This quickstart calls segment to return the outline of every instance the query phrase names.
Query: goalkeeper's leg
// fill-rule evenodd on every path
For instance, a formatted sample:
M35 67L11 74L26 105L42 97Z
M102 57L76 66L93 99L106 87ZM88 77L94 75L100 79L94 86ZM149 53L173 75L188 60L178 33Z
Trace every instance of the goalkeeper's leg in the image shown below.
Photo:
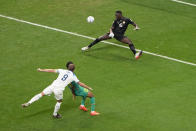
M124 36L120 39L119 40L120 42L128 44L130 49L133 53L135 57L135 59L139 59L141 57L142 53L142 51L140 51L137 53L134 45L130 39L129 39L125 36Z
M85 51L89 49L93 46L99 42L104 40L111 39L111 37L109 37L109 33L108 33L104 35L98 38L97 38L91 43L87 46L82 48L82 51Z

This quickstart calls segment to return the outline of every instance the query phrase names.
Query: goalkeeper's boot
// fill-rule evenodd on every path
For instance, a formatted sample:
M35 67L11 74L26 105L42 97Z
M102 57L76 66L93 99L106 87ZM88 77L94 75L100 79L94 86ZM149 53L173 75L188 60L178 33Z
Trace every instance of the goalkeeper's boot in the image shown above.
M87 45L86 47L81 48L82 51L88 51L90 49Z
M137 52L135 55L135 59L139 59L141 56L143 52L141 51Z

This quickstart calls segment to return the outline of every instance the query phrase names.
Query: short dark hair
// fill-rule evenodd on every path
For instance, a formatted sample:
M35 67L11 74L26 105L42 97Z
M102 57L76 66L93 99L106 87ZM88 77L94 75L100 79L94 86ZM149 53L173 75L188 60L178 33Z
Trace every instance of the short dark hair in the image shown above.
M116 13L122 14L122 11L118 10L117 9Z
M71 63L72 64L74 63L72 61L68 61L66 65L67 69Z

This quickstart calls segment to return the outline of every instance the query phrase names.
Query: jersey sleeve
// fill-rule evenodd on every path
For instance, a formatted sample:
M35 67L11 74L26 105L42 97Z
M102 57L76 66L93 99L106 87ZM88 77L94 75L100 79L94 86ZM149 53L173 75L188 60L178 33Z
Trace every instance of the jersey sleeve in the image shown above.
M134 23L131 19L127 19L129 24L134 24Z
M59 74L64 70L61 69L57 69L57 73Z
M79 81L79 80L75 74L73 76L73 82L74 80L77 84Z

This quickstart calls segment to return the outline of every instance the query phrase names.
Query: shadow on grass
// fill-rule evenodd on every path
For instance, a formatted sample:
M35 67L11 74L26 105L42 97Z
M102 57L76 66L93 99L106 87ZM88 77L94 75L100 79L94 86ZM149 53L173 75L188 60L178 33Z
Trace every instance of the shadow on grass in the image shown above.
M51 108L48 108L34 113L27 115L26 115L22 117L20 117L21 119L34 117L40 115L42 115L51 114L51 118L52 116L52 112L53 114L54 107L56 103L52 104L51 103ZM74 103L69 103L63 102L61 105L60 113L63 112L71 110L74 108L77 108L77 104L79 103L76 103L72 104ZM70 98L67 99L63 101L72 101L72 99Z
M88 51L89 52L84 52L85 57L86 56L91 57L95 59L99 59L107 61L116 61L123 62L121 61L129 62L134 61L134 57L132 56L132 52L128 50L126 51L129 52L130 52L130 54L126 56L122 56L121 54L115 53L111 53L107 51L112 48L116 48L117 47L113 47L108 45L108 46L101 47L97 48L93 48Z
M34 117L40 115L41 114L43 114L41 115L46 114L52 111L52 108L47 108L49 109L45 109L32 114L26 115L20 118L22 119L26 118L24 119Z

